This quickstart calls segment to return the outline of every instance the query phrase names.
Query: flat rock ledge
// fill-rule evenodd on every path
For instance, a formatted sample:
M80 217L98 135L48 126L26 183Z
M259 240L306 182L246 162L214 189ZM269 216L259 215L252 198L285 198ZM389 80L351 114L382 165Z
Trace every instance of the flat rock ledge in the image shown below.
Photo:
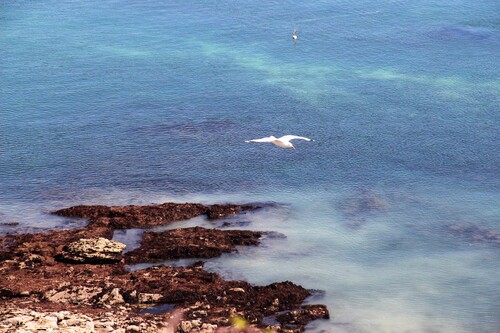
M88 332L93 333L116 332L206 332L276 332L301 333L311 320L330 318L325 305L302 305L311 292L289 281L275 283L265 286L254 286L244 281L223 280L218 274L206 271L201 261L189 267L156 266L131 272L126 269L126 262L158 261L167 258L210 257L233 251L235 246L258 245L262 232L191 228L177 229L159 233L145 232L141 248L130 252L122 259L123 244L110 241L114 230L127 227L150 226L169 222L176 218L183 219L197 212L215 218L241 213L245 206L231 205L206 206L195 204L164 204L158 206L130 206L124 207L78 206L67 211L68 215L89 218L89 226L79 229L53 231L35 234L9 235L0 237L0 332Z
M127 264L162 261L170 259L191 258L210 258L219 256L223 253L234 252L237 246L259 245L259 239L264 233L259 232L240 230L226 230L210 229L198 227L176 229L163 232L144 232L141 247L126 253L125 258Z
M122 206L102 206L98 205L92 206L84 205L76 206L55 211L54 214L61 216L86 218L89 219L89 226L108 226L114 229L145 228L164 224L175 221L184 220L203 215L210 219L217 219L236 214L261 208L259 205L238 205L230 204L222 205L218 204L210 205L205 205L194 203L162 203L164 204L140 206L136 205Z

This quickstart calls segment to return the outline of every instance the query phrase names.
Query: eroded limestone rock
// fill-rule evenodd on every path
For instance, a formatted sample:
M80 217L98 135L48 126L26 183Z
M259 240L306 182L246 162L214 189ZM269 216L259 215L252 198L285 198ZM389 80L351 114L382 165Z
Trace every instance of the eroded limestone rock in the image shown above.
M99 238L83 239L73 242L65 246L62 252L56 257L60 261L77 263L100 264L118 263L122 258L122 251L126 248L125 244L115 241L100 237Z

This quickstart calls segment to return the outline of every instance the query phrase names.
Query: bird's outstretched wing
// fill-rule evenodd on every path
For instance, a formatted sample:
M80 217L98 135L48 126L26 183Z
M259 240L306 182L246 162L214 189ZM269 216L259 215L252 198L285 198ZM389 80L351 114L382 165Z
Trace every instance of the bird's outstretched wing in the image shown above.
M271 137L267 137L259 139L246 140L245 142L271 142L276 139L274 136L269 136Z
M286 135L279 138L280 141L289 141L295 139L299 139L307 141L311 141L313 140L305 137L304 137L292 135Z

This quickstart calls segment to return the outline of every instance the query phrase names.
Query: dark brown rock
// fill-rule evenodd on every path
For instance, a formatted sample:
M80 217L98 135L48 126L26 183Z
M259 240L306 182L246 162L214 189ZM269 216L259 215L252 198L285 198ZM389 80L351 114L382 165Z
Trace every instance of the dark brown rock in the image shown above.
M188 219L197 216L205 214L207 209L204 205L198 204L186 204L167 203L158 205L140 206L133 205L127 206L76 206L54 212L54 214L63 216L89 218L91 226L97 225L108 226L117 229L123 229L139 227L149 227L174 221Z
M189 203L164 203L164 204L141 206L134 205L126 206L91 206L81 205L55 211L54 214L62 216L86 218L90 220L90 226L107 226L116 229L139 228L144 228L164 224L170 222L189 219L197 216L204 215L211 219L221 218L226 216L244 211L260 208L259 206L247 205L216 205L206 206L201 204Z
M102 237L110 240L114 229L132 225L148 226L176 218L183 218L195 212L201 206L193 205L165 208L132 206L122 208L99 206L78 206L64 211L62 215L85 217L91 220L89 227L73 230L60 230L37 234L11 235L0 237L0 308L29 309L48 311L60 311L65 310L100 318L107 312L116 323L122 318L151 318L150 322L163 322L167 314L138 314L146 306L167 304L182 312L185 319L202 324L224 326L231 325L230 318L242 317L257 328L265 328L264 317L270 317L281 323L275 327L278 332L287 330L293 326L293 332L302 332L309 321L319 318L328 318L325 306L306 306L301 304L311 294L306 289L288 281L271 284L267 286L253 286L244 281L230 281L222 279L218 274L206 271L201 261L190 267L177 267L161 266L128 272L123 261L115 264L75 264L54 260L57 255L72 248L68 245L85 239ZM149 261L171 257L207 257L234 250L236 245L257 245L262 232L207 229L196 227L158 233L146 232L144 244L135 254L131 252L126 258L139 258L143 256ZM224 208L215 207L211 213L216 218L241 211L240 206L228 206ZM0 322L7 317L0 313ZM183 212L182 207L190 211ZM206 209L203 214L209 214Z
M237 214L243 211L247 211L254 210L261 207L260 206L250 205L223 205L215 204L208 207L206 213L207 217L212 220L222 218L231 215Z
M101 237L111 239L113 234L113 229L99 227L97 228L88 228L65 230L57 230L44 233L9 235L0 237L0 243L1 247L0 254L0 258L36 264L52 264L56 255L62 252L64 246L72 242L77 241L83 238L94 238Z
M220 256L222 253L235 251L235 247L239 245L258 245L262 233L258 232L237 230L227 230L209 229L198 227L177 229L161 232L146 232L143 236L141 247L125 254L126 262L130 264L135 263L160 261L169 259L190 258L210 258Z

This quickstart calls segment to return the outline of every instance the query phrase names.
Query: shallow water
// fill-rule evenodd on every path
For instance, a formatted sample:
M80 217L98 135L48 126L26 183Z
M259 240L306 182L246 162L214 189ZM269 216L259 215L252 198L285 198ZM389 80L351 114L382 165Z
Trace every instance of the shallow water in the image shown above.
M260 284L289 279L308 288L325 290L323 296L310 301L327 303L334 318L311 327L311 331L366 332L500 332L499 246L500 188L499 110L500 100L500 10L494 1L444 3L432 0L416 3L405 1L360 2L288 1L267 3L215 1L196 2L116 1L105 2L49 1L6 1L0 7L0 233L82 226L84 221L51 216L51 210L78 204L144 204L166 202L275 202L279 205L230 221L234 228L275 231L287 238L265 238L262 246L208 261L207 267L225 275ZM297 142L294 152L264 144L246 144L244 140L271 135L298 134L316 139L312 142ZM138 230L114 236L136 246ZM175 226L214 225L200 218ZM475 232L456 233L457 227L471 227ZM290 36L296 28L299 38L295 45Z

